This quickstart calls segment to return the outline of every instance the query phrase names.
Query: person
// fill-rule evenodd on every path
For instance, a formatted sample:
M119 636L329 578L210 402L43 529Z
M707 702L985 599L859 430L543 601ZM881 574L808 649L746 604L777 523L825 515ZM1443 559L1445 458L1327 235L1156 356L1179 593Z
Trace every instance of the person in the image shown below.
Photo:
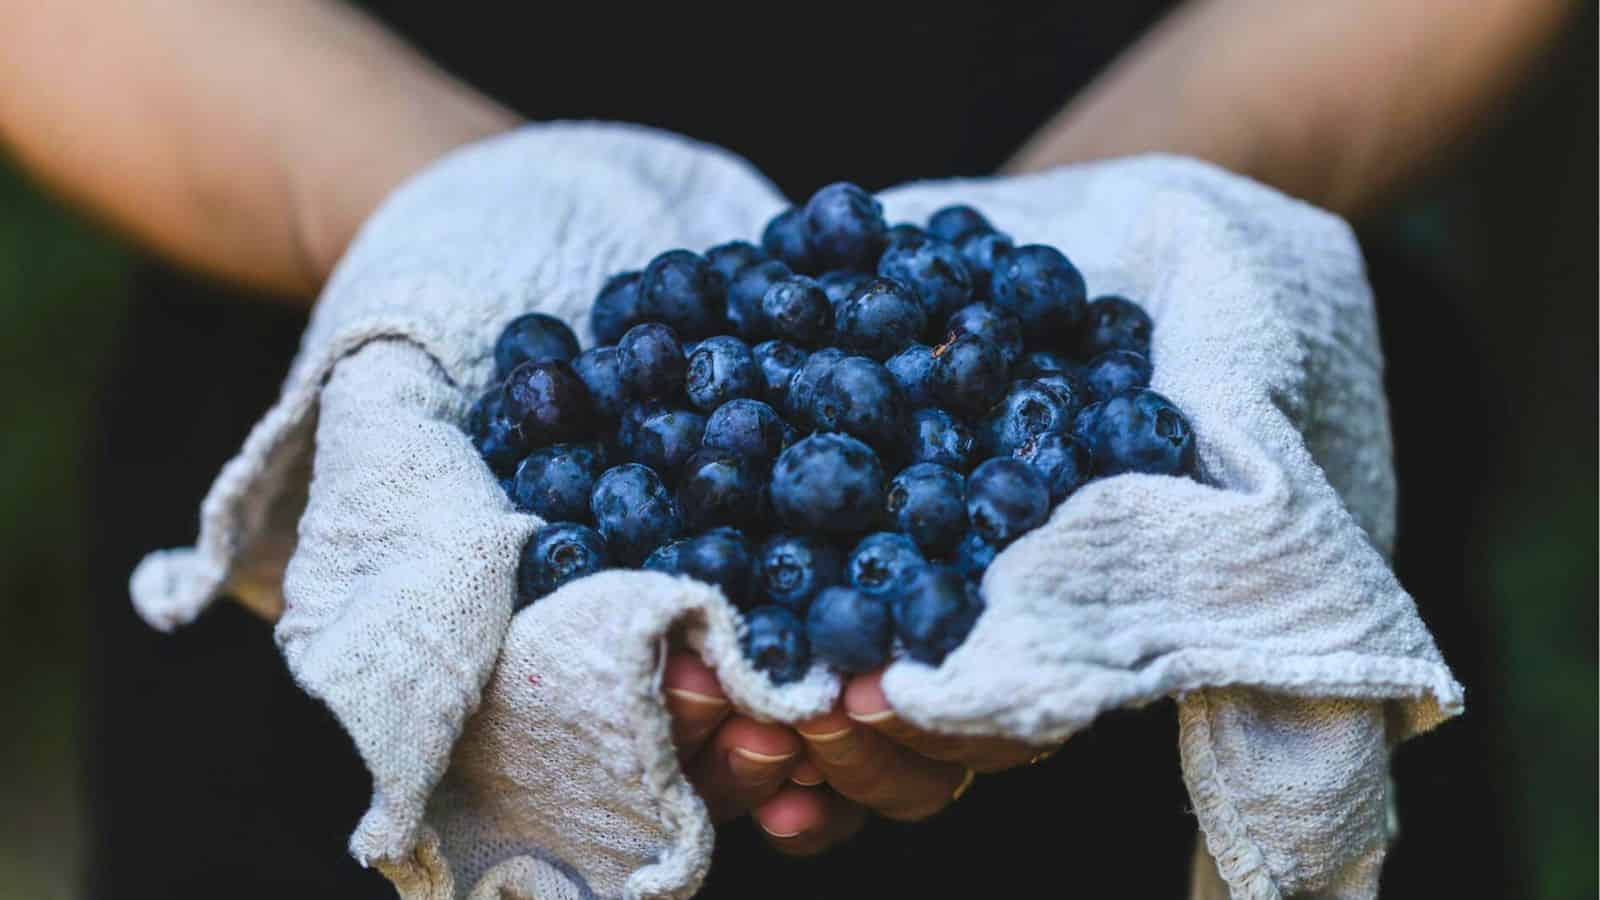
M109 381L92 466L103 507L95 542L101 601L92 651L92 891L95 897L384 893L381 881L340 863L337 849L364 802L359 766L328 717L293 690L261 629L233 609L171 640L144 633L126 608L124 580L140 552L192 539L194 502L281 378L308 305L369 213L399 182L451 149L538 118L616 118L666 127L740 152L793 197L841 177L875 188L913 178L1030 170L1153 149L1205 158L1351 218L1371 212L1447 154L1514 86L1572 10L1559 0L1501 0L1280 4L1256 0L964 8L918 23L878 10L757 27L692 10L564 10L569 21L516 21L497 4L369 2L367 12L334 2L0 0L0 141L43 184L180 267L286 301L226 308L210 301L221 289L154 267L141 273L124 356ZM926 736L895 717L872 674L853 679L834 713L793 729L740 716L698 659L682 653L668 662L665 691L685 767L719 822L751 817L763 842L787 854L841 860L775 885L746 833L718 858L707 893L816 896L839 870L852 872L862 890L992 886L1010 860L1048 857L1053 834L1003 838L982 823L1022 799L1069 783L1061 761L1031 769L1041 748ZM1162 859L1158 846L1192 840L1192 826L1172 814L1120 859ZM1128 790L1135 810L1182 807L1181 784L1167 776ZM937 817L979 774L1017 769L991 797ZM1131 872L1172 895L1184 873ZM1136 757L1101 751L1093 766L1134 765Z

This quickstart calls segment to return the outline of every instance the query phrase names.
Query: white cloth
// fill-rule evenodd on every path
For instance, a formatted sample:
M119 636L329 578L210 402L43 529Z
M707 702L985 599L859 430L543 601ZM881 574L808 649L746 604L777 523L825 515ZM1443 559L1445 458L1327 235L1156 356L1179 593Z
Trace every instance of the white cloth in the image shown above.
M535 308L563 317L587 338L586 306L605 278L669 248L752 238L785 201L745 163L713 148L635 126L559 123L530 127L450 154L398 190L363 229L323 296L281 397L207 496L197 548L151 554L131 579L137 609L158 628L187 622L225 589L280 617L276 635L295 678L344 723L374 777L374 802L350 840L356 858L380 866L407 898L688 897L709 867L712 830L672 751L659 683L664 638L677 629L710 661L739 706L783 722L828 708L839 682L823 672L775 689L739 655L736 617L714 588L657 573L609 571L579 581L510 617L516 551L538 520L513 512L456 423L492 373L491 340L512 316ZM1347 226L1327 214L1199 162L1153 155L1020 177L910 185L881 195L891 221L921 217L947 202L971 202L1019 241L1060 246L1084 271L1091 289L1137 297L1154 316L1155 385L1191 416L1207 483L1129 474L1088 485L997 559L982 583L988 607L966 643L936 669L903 660L889 669L884 690L902 717L936 731L1051 741L1088 727L1102 711L1178 695L1184 772L1216 872L1235 898L1372 897L1385 845L1389 748L1460 711L1463 695L1386 561L1393 540L1394 486L1378 341L1359 251Z

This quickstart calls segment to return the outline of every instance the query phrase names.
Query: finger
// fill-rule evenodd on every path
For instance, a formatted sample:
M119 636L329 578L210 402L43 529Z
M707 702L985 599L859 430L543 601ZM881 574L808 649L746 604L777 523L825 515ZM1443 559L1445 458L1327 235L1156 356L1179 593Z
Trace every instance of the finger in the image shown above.
M964 766L929 759L902 748L868 727L855 722L839 707L829 714L803 724L799 730L808 756L836 792L889 818L914 822L932 815L947 805L969 774Z
M881 685L882 671L856 676L846 687L842 704L852 721L867 726L896 744L926 758L959 764L979 772L995 772L1026 764L1047 748L1000 738L937 735L926 732L897 717L890 707Z
M825 788L808 788L791 785L785 787L755 810L753 816L766 835L769 844L781 852L795 856L813 855L851 837L863 827L867 818L867 809Z
M790 775L790 782L796 785L804 787L815 787L823 784L825 780L821 772L811 760L802 755Z
M663 689L666 707L670 717L672 738L682 761L692 757L725 719L731 708L713 671L693 653L681 652L669 656L663 670Z
M688 765L687 774L704 799L714 822L723 822L743 814L771 797L786 781L798 760L801 750L799 739L791 728L773 723L761 723L735 712L726 719L703 749Z

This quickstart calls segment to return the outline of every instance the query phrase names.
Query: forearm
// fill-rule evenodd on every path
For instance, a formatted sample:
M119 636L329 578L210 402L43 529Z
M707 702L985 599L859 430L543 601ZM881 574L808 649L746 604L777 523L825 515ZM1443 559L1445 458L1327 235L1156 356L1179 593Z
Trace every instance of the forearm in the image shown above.
M364 218L401 179L455 146L512 126L516 117L439 70L371 21L338 4L313 0L129 0L110 4L87 0L0 0L0 137L28 169L67 197L182 263L291 297L313 295Z
M1006 168L1023 172L1061 163L1155 150L1175 152L1208 159L1346 215L1360 215L1465 136L1474 122L1504 99L1575 6L1564 0L1342 0L1336 3L1283 3L1276 0L1195 0L1158 26L1030 140Z

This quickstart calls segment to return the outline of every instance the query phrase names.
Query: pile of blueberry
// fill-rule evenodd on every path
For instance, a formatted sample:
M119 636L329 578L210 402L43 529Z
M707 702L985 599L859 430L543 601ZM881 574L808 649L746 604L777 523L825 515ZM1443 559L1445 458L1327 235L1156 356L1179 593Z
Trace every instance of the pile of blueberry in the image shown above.
M1138 305L1117 295L1088 300L1080 271L1056 248L1015 244L968 205L942 208L923 226L885 223L879 202L855 185L838 182L770 221L758 246L735 240L699 253L677 248L607 282L593 304L590 324L600 345L581 352L570 328L537 312L511 321L493 348L499 381L473 406L466 429L518 508L546 519L523 551L519 572L519 609L575 578L609 567L634 567L686 574L718 586L746 617L746 655L777 684L801 678L814 658L847 674L874 669L896 653L936 665L966 637L983 606L975 584L1000 548L1044 522L1051 508L1092 478L1130 472L1192 477L1196 455L1190 424L1170 401L1149 389L1151 320Z

